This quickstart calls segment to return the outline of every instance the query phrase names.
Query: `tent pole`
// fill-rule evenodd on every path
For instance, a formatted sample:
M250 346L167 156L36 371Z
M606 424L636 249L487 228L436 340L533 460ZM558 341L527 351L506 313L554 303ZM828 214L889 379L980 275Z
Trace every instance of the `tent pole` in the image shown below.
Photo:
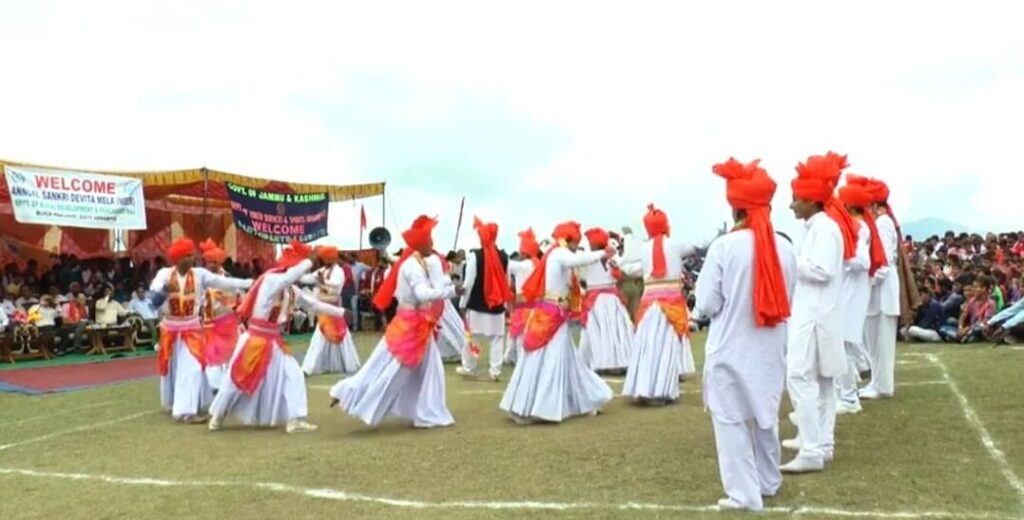
M210 233L209 232L208 204L208 187L209 183L208 174L208 170L205 166L201 169L203 177L203 214L202 221L204 234L208 237ZM207 237L196 237L200 239L204 239Z
M386 227L386 183L382 183L382 220L381 227Z

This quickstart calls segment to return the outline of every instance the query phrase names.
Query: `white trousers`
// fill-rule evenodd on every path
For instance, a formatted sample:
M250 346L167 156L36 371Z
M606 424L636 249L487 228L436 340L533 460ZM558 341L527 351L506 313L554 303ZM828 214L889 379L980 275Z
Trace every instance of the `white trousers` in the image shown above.
M781 453L778 435L778 423L768 429L759 429L755 421L740 423L727 423L720 421L712 416L721 479L726 494L731 500L745 508L754 511L763 509L763 496L775 496L783 482L780 470Z
M485 342L488 346L489 364L489 373L493 376L501 376L505 350L505 334L493 336L473 334L472 337L474 342L482 348ZM462 354L462 365L464 369L470 372L476 372L478 365L478 359L471 354L470 349L467 345Z
M898 317L883 315L868 316L865 325L865 331L867 348L871 362L871 381L868 387L884 396L891 396L894 392L894 376Z
M859 403L858 390L857 382L859 377L858 362L861 351L861 346L857 344L849 342L844 342L845 351L847 360L847 368L846 372L835 378L835 386L838 399L850 404Z
M911 326L904 329L904 332L908 340L926 342L937 343L942 341L941 335L937 331L916 326Z
M790 372L787 378L788 391L795 410L795 417L801 445L799 457L824 463L826 456L834 453L834 432L836 405L836 395L832 378L824 378L817 375L815 369L803 372Z

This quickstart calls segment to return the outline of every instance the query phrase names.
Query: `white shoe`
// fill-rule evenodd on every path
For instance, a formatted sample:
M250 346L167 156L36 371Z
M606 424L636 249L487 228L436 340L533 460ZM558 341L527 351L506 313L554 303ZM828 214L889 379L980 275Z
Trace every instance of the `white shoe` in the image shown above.
M795 451L799 451L801 448L801 443L799 438L794 438L790 439L782 440L781 446L788 450Z
M286 432L289 434L300 433L308 433L318 431L318 426L303 420L289 422L286 428Z
M820 460L814 460L798 457L787 464L780 467L780 471L783 473L798 474L803 473L820 472L824 470L824 462Z
M796 426L797 424L797 420L795 410L794 412L790 412L788 415L788 419L792 425Z
M872 387L866 387L860 390L858 394L860 399L865 400L878 400L883 398L884 396Z
M490 374L489 376L491 381L494 382L500 382L500 374L496 375L494 374Z
M824 458L824 462L829 463L834 461L834 451L830 451L825 454Z
M836 407L836 415L851 415L860 413L862 411L862 407L859 402L855 402L851 403L846 401L838 401Z
M510 412L509 416L515 424L520 425L531 425L536 422L534 419L517 415L518 414L511 414Z
M455 372L459 375L465 377L472 378L477 377L476 371L471 371L461 366L456 368Z
M735 502L730 498L723 498L718 501L717 505L720 510L727 511L740 511L748 509Z
M222 419L211 415L208 426L209 431L217 431L221 429L222 425Z

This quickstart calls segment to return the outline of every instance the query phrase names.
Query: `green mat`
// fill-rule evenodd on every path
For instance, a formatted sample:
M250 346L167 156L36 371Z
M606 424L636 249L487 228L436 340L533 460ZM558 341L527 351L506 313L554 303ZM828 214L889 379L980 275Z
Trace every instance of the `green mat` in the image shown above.
M16 369L49 367L54 366L63 366L101 362L116 358L150 357L156 354L151 345L143 345L135 352L119 352L103 355L72 354L47 360L34 360L18 361L14 363L0 363L0 371ZM286 336L286 340L293 345L302 345L308 342L313 334L306 333Z

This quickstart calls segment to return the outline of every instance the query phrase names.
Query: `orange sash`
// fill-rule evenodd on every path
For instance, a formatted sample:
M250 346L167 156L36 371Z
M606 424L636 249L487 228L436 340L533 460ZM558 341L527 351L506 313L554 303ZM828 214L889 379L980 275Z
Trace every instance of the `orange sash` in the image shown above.
M534 307L532 303L519 303L514 305L511 313L510 326L510 338L517 339L524 334L526 322L530 310Z
M198 319L192 319L183 321L165 320L160 324L159 350L157 358L160 376L167 376L169 372L169 365L173 354L174 344L179 338L184 341L189 351L204 369L207 365L203 345L203 329Z
M385 334L385 338L389 351L403 366L411 368L417 367L421 363L432 334L433 334L441 316L432 308L430 309L399 309L396 313L395 318L389 323Z
M318 325L321 332L329 343L336 344L340 343L346 338L348 331L347 322L343 316L337 316L321 314L318 317Z
M231 378L237 388L247 395L252 395L260 386L266 375L272 355L275 343L285 354L291 355L290 349L285 341L277 324L268 321L252 318L249 323L248 337L240 352L233 363L231 369Z
M653 289L645 292L636 313L635 321L639 325L645 314L651 306L657 305L663 313L680 338L690 337L688 308L680 290L677 286L664 289Z
M588 289L583 299L580 322L583 327L586 327L589 319L589 313L599 296L603 294L609 294L618 297L625 307L626 299L624 294L615 286L609 287L605 287L593 289Z
M560 328L569 319L569 311L555 304L544 301L539 301L530 309L526 319L524 335L523 346L526 351L536 351L546 346Z
M206 361L209 365L218 365L227 363L230 359L238 340L240 321L235 313L231 312L215 318L205 323L205 344L204 349Z

